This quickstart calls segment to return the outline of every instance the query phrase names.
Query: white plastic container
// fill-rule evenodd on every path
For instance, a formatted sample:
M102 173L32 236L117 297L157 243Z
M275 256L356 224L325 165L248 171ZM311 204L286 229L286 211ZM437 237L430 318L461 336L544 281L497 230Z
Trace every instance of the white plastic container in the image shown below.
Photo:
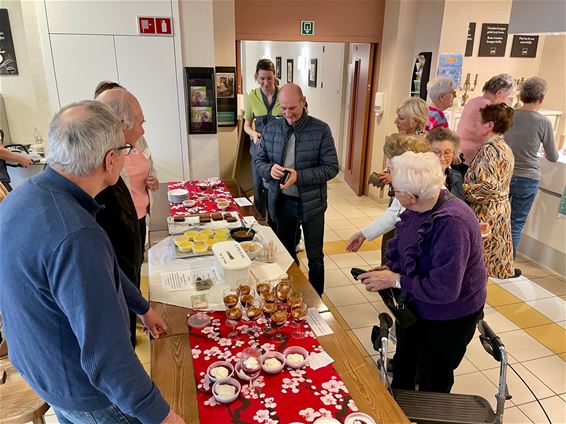
M212 250L216 259L218 270L226 286L235 289L237 285L237 281L243 279L249 279L250 275L251 260L238 242L234 241L218 242L212 246Z

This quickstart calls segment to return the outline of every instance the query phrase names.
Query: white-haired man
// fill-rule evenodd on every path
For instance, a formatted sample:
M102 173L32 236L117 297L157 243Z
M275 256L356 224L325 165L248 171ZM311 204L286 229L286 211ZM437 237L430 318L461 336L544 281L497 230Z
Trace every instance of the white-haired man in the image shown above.
M446 116L444 115L444 111L453 105L454 100L456 96L456 90L453 81L447 77L439 77L429 82L427 85L428 96L430 97L432 104L429 104L429 120L425 127L426 131L430 131L438 127L443 127L448 128L448 122Z
M105 188L116 183L124 162L124 155L133 147L125 142L122 128L110 109L99 102L83 101L66 106L56 114L50 125L48 167L9 195L0 208L0 222L11 222L0 227L0 243L10 246L11 255L0 255L0 302L11 361L36 393L51 405L61 423L183 423L182 419L172 411L148 376L129 342L128 309L134 310L157 338L166 325L121 270L108 237L94 219L101 207L93 198Z

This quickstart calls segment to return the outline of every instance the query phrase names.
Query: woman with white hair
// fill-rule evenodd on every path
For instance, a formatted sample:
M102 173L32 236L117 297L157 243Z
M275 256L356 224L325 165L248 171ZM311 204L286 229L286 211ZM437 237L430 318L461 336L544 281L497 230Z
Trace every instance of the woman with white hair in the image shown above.
M425 126L428 121L428 107L425 101L419 98L413 97L409 97L400 103L396 112L396 118L394 122L398 130L398 132L408 134L423 134L425 130Z
M390 160L396 199L406 208L396 226L395 238L387 245L387 267L361 274L358 278L369 292L398 287L407 293L407 307L412 308L419 320L410 327L404 328L397 324L397 346L394 358L394 372L392 387L398 389L415 390L417 375L420 391L450 392L454 379L453 371L458 367L473 336L477 322L482 316L487 293L486 289L487 277L482 255L482 241L478 222L473 212L463 201L450 195L444 187L445 177L439 165L439 159L432 153L419 153L407 152ZM442 343L436 342L441 337Z
M444 111L452 106L456 95L456 90L452 79L445 77L440 77L430 81L427 85L427 91L432 103L428 105L429 112L428 121L425 128L427 132L439 127L449 128L448 121L444 114Z
M544 116L537 112L541 107L548 85L544 79L535 76L524 81L520 90L520 99L524 105L514 113L512 126L505 134L505 140L513 152L515 163L510 185L511 215L511 226L513 249L513 257L515 258L522 231L526 221L539 186L541 175L538 152L542 143L546 160L556 162L559 156L554 139L552 123Z
M457 129L457 133L460 138L462 152L466 163L470 164L480 148L483 144L483 140L478 136L475 130L475 126L481 124L481 119L480 110L486 106L491 104L504 103L510 104L513 99L513 92L516 86L512 76L508 74L500 74L493 77L486 82L483 87L483 96L477 97L467 102L463 110L461 116Z

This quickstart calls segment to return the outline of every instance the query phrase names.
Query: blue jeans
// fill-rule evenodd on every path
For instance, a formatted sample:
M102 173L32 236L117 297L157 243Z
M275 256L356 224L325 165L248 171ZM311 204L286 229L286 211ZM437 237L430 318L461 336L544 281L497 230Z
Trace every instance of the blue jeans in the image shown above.
M60 423L61 424L142 424L142 422L138 419L125 414L115 405L110 405L109 407L93 411L76 411L59 409L54 407L54 411Z
M510 187L511 217L511 227L514 259L516 257L518 245L520 240L523 228L525 224L533 202L537 192L540 181L528 178L517 176L513 176L511 180Z

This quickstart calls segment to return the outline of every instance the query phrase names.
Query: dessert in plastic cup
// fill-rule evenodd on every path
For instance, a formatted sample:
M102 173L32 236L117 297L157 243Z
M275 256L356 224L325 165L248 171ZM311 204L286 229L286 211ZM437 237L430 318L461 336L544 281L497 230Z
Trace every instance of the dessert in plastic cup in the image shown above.
M208 245L204 243L195 243L193 247L193 253L198 254L203 254L207 252L208 250Z
M186 236L182 235L183 236L177 236L173 238L175 245L180 246L178 245L184 242L191 241L191 238L190 238Z
M178 248L181 252L186 253L192 252L193 251L194 243L190 241L186 241L179 244L178 243Z
M240 393L241 387L240 383L236 379L232 378L228 378L227 380L221 382L217 381L212 387L212 392L214 399L220 403L226 404L230 403L237 399Z
M194 237L198 235L198 231L193 230L189 230L184 232L184 236L188 237L191 240L193 240Z
M283 354L286 360L286 365L291 368L296 369L302 368L306 365L307 361L309 355L307 350L302 347L298 346L292 346L284 350Z
M214 382L222 382L227 380L233 376L234 372L234 366L230 363L226 361L216 361L209 366L207 370L207 374L210 380Z

